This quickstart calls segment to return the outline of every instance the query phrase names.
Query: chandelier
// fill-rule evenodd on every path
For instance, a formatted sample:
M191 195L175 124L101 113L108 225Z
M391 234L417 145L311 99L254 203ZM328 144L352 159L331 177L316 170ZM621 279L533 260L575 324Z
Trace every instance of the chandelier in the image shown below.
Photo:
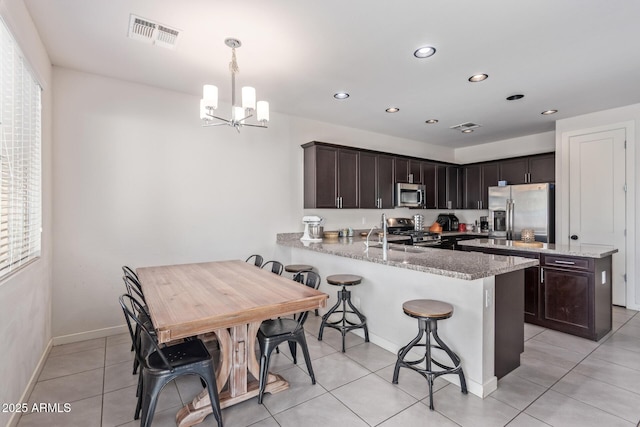
M269 120L269 106L267 101L258 101L256 104L256 93L255 88L246 86L241 89L242 100L240 107L236 102L236 90L235 78L239 70L236 58L236 48L241 47L241 43L238 39L227 38L224 43L232 49L232 57L229 66L231 74L231 86L232 100L231 119L227 119L214 115L214 111L218 108L218 88L213 85L203 85L203 97L200 102L200 117L203 121L203 127L226 125L233 126L239 133L241 127L245 126L266 128ZM259 124L254 124L246 123L246 120L252 117L256 113L256 119Z

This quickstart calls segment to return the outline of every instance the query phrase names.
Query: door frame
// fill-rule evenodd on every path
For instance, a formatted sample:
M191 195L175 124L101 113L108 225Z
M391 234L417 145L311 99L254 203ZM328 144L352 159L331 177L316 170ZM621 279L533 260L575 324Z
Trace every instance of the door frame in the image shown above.
M635 121L631 120L593 127L556 133L556 171L561 172L556 174L556 242L560 244L569 244L569 177L570 149L569 145L571 137L592 133L624 129L627 143L625 156L626 182L627 187L625 212L626 216L626 245L625 249L626 279L626 307L631 309L640 310L640 303L636 303L636 285L635 281L636 273L635 265L636 255L635 245L636 239L636 201L635 194L636 190L635 177Z

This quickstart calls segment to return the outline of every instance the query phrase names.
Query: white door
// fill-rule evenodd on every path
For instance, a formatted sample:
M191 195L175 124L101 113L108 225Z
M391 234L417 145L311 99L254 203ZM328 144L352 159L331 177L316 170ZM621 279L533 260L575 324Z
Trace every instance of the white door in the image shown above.
M569 138L569 190L569 227L570 243L576 243L592 245L610 245L619 249L612 259L612 280L613 304L626 306L626 273L625 252L626 242L625 233L626 225L625 218L626 204L625 181L625 129L612 130L573 136Z

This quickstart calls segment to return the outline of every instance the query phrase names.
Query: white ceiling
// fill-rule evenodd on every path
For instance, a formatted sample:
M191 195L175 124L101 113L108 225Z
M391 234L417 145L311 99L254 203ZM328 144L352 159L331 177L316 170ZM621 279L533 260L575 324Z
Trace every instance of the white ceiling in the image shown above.
M217 84L222 102L230 102L230 49L223 44L226 37L239 38L244 45L236 51L239 68L238 84L255 86L259 99L268 100L273 111L456 148L553 130L557 119L640 102L638 75L640 68L640 0L543 0L529 1L487 0L483 2L466 0L329 0L315 1L293 0L25 0L53 64L200 96L203 83ZM130 13L183 31L176 50L168 50L127 38ZM432 58L419 60L413 57L413 50L430 44L438 50ZM484 126L469 135L448 128L464 122L480 123ZM487 72L489 79L479 83L467 82L469 75ZM346 90L352 97L343 101L334 100L333 93ZM508 102L506 96L522 92L524 99ZM541 111L558 108L558 114L543 117ZM384 113L389 105L401 108L397 114ZM440 120L436 125L424 124L431 117ZM194 116L199 108L194 100Z

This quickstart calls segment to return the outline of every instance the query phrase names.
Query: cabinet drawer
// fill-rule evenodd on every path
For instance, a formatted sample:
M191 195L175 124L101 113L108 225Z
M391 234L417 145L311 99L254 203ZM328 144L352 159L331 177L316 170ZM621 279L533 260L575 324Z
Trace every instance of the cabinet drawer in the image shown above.
M547 255L543 255L541 265L544 267L558 267L570 269L587 271L592 270L593 266L592 266L589 258L582 258L561 256Z

